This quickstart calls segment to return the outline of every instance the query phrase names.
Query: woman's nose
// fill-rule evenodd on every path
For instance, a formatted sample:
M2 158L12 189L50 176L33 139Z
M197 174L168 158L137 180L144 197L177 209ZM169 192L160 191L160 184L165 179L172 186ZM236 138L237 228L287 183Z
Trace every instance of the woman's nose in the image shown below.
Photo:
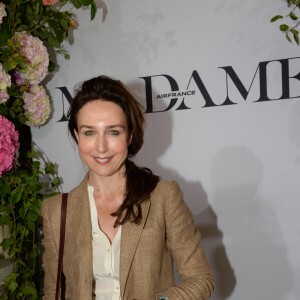
M106 137L104 136L99 136L97 142L97 151L98 149L99 153L103 153L107 152L108 148L108 142Z

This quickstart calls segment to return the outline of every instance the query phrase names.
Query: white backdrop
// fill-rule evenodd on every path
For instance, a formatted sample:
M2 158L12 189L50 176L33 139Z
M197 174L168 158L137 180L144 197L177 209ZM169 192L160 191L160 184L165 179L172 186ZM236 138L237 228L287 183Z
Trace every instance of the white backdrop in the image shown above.
M88 11L77 11L80 27L74 31L74 42L65 45L71 56L68 62L59 57L60 69L47 85L54 102L54 116L47 125L32 132L34 140L50 159L58 164L59 175L63 178L63 188L66 192L79 183L86 171L68 135L66 122L58 122L63 115L62 100L66 111L68 107L66 99L57 87L66 87L73 94L75 84L96 75L105 74L126 82L144 105L146 105L145 77L167 74L175 80L181 92L187 90L194 91L194 95L186 96L184 102L190 109L176 110L182 101L181 96L173 108L164 112L148 113L144 147L136 159L137 163L148 166L163 178L177 180L185 194L185 199L195 216L196 223L202 233L202 243L216 276L217 286L211 299L250 300L300 300L300 262L299 258L300 240L299 204L300 184L300 100L300 81L290 78L290 99L260 102L254 102L260 97L259 77L255 72L260 62L272 61L267 68L267 85L269 98L274 99L282 95L282 70L279 61L300 56L300 48L287 42L278 29L278 24L269 22L272 16L287 11L284 1L264 0L243 1L233 0L200 1L156 0L98 1L99 10L95 20L90 23ZM191 76L194 70L198 74L215 104L223 104L226 97L226 74L222 67L231 66L247 90L254 79L246 101L228 77L228 96L237 105L222 105L218 107L204 107L206 102L195 81ZM154 111L162 110L170 103L170 99L156 96L172 92L166 76L152 77L152 99ZM300 72L300 59L290 59L289 64L289 78Z

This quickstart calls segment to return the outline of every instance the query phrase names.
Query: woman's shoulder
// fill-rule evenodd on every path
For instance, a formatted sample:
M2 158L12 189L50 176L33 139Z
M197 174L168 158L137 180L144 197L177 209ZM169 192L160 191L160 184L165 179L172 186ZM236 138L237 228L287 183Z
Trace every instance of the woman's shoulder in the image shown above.
M152 207L158 211L164 212L165 211L172 211L178 209L180 210L186 206L183 193L177 181L173 180L160 180L157 185L150 199Z
M159 181L156 187L153 192L153 197L164 197L162 198L168 197L169 199L170 195L172 198L174 195L178 195L178 196L182 195L182 192L178 183L174 180L159 180Z
M177 181L173 180L159 180L158 185L157 183L156 189L160 191L167 190L165 191L176 190L180 190L179 183L178 185Z

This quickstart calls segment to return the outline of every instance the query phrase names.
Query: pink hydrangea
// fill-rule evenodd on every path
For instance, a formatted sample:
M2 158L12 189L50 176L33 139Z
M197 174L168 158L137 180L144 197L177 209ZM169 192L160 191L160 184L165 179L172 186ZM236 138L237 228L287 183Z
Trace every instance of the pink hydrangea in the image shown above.
M18 130L17 132L13 123L12 123L7 119L1 115L0 116L0 177L1 177L3 173L8 171L12 168L14 160L17 156L18 155L19 143L19 135Z
M45 89L41 86L37 85L34 85L29 87L27 91L23 93L24 106L25 114L28 118L27 125L39 126L44 124L50 115L50 111L51 111L49 98L46 93Z
M34 85L38 84L45 78L48 73L49 57L47 50L40 39L29 34L24 31L15 33L11 40L14 48L14 52L17 53L25 59L26 65L22 69L15 71L13 77L17 85Z
M7 16L7 14L5 10L5 3L4 5L1 1L0 3L0 24L1 24L3 20L4 19L2 18Z
M1 63L0 64L0 104L3 103L4 103L8 100L9 96L7 92L7 87L10 87L11 85L11 79L10 75L6 73L3 69L3 67Z
M43 0L43 5L48 6L49 5L53 5L57 3L59 1L57 0Z

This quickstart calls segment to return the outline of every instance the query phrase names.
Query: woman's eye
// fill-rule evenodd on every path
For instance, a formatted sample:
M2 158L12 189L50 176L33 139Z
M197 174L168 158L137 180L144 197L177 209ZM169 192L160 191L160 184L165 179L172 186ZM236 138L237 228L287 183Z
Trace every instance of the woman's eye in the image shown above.
M87 130L89 131L86 131L85 130L84 135L89 136L93 135L95 133L91 130Z
M119 131L115 130L110 130L109 132L109 136L110 135L116 136L119 135Z

